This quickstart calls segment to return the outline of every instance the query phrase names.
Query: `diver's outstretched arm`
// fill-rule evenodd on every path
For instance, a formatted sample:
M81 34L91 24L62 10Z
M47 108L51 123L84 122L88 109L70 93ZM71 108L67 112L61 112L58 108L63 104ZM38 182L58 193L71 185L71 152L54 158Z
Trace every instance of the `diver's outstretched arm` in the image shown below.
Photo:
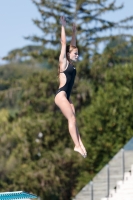
M59 58L59 62L61 62L61 64L64 60L65 57L66 59L66 37L65 28L66 24L65 17L63 16L60 17L61 27L61 50Z
M73 46L76 46L76 24L73 24L72 29L72 36L71 43L69 43Z

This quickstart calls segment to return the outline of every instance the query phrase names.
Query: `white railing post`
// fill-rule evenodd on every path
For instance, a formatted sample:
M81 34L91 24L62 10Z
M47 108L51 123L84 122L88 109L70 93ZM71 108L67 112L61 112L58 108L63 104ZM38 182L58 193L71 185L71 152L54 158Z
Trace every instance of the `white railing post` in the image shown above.
M122 179L124 180L125 167L125 160L124 149L121 149L122 157Z
M91 188L90 186L91 190L91 200L93 200L93 181L91 181L90 184Z
M110 171L109 164L106 165L107 169L107 197L109 197L110 187Z

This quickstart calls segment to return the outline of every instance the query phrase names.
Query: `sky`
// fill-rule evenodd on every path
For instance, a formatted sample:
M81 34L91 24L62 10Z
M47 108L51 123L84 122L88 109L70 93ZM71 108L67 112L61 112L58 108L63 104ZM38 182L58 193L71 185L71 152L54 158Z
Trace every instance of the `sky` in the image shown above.
M32 0L1 0L0 5L0 65L4 64L6 62L2 61L2 57L6 56L11 50L24 47L25 45L34 44L30 41L23 38L26 36L29 36L36 35L40 36L44 34L35 26L32 20L33 19L40 19L40 15L38 11L36 6L33 4ZM116 0L116 5L124 4L124 8L122 10L114 12L111 12L106 15L106 19L111 20L117 21L117 20L133 15L133 0ZM131 30L130 33L132 33Z

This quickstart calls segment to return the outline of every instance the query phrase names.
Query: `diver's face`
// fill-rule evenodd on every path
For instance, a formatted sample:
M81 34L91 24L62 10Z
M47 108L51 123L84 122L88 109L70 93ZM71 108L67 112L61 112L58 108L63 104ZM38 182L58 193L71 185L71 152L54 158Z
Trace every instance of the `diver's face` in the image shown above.
M70 58L69 56L70 60L71 60L75 62L78 60L78 49L73 49L69 54Z

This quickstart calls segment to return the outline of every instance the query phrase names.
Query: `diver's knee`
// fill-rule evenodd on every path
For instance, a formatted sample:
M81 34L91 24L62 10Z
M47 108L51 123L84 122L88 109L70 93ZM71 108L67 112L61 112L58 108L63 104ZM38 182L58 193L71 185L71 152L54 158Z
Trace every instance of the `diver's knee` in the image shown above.
M76 123L76 119L75 115L72 115L68 120L69 123L74 124Z

